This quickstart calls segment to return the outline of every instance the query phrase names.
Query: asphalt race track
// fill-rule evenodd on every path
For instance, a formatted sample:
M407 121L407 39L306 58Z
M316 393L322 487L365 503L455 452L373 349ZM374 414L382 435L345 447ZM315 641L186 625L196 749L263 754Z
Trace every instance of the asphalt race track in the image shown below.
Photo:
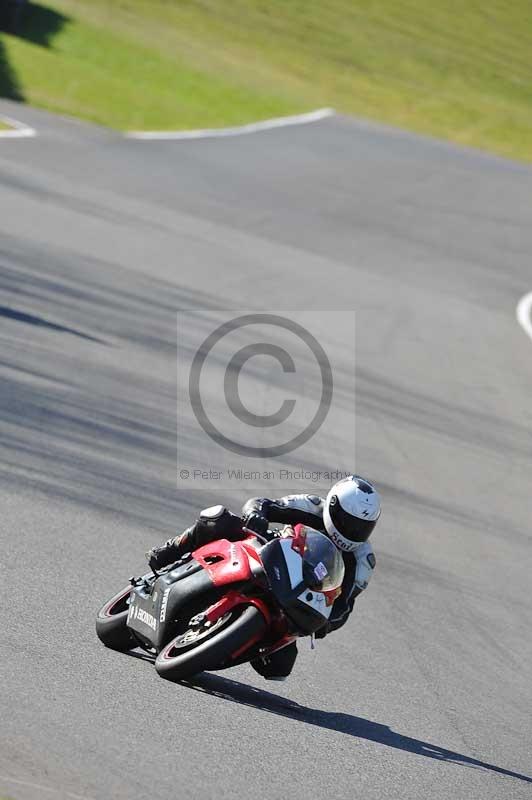
M0 140L0 421L2 595L0 795L19 800L54 798L240 798L506 798L532 797L532 540L532 343L515 320L515 305L532 287L532 169L500 159L341 117L241 137L183 142L143 142L4 102L0 109L38 129L37 139ZM384 515L373 539L379 565L348 626L311 650L304 641L293 676L286 684L265 684L248 665L179 685L160 680L149 661L104 650L94 635L94 612L133 573L143 571L143 551L190 523L198 509L220 498L176 484L176 308L206 309L218 306L243 310L357 309L356 469L377 481L384 495ZM349 408L337 407L330 452L339 453ZM209 462L210 441L192 433L180 446ZM222 498L236 509L251 490L243 481ZM325 492L328 486L295 484L285 491ZM324 454L316 449L307 460L318 466Z

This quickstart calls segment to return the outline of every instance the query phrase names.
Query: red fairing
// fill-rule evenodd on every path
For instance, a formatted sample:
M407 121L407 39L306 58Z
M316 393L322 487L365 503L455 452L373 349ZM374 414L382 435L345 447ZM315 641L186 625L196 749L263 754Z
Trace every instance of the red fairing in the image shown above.
M254 605L262 614L269 625L272 617L267 605L261 599L241 594L240 592L229 591L227 594L209 608L206 613L207 618L210 622L214 622L233 608L242 605Z
M260 556L256 548L253 544L248 541L244 540L242 543L242 545L251 560L255 561L260 564L262 563ZM255 541L256 541L255 537L249 537Z
M247 549L242 542L232 542L222 539L203 546L193 553L194 557L208 573L215 586L221 586L233 583L250 580L252 576ZM221 559L210 564L209 559Z
M303 558L305 549L306 541L306 526L300 523L299 523L294 526L294 535L292 543L292 549L299 553L299 554Z

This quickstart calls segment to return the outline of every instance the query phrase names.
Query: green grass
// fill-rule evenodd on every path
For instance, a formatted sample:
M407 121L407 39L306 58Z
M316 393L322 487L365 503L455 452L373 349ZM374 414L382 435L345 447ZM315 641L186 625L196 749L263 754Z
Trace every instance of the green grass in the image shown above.
M427 0L49 0L30 14L22 37L3 36L4 50L20 95L30 103L121 129L167 129L229 125L331 105L340 110L532 161L532 6L529 0Z

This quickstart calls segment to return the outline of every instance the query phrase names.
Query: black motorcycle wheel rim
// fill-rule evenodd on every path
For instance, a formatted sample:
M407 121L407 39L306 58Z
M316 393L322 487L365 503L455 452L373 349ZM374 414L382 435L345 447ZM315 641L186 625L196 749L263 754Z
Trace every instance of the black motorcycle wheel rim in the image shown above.
M234 612L230 611L220 617L213 623L209 625L198 626L198 628L189 628L177 637L161 652L160 657L166 660L170 660L180 654L195 647L218 632L232 620L234 616Z

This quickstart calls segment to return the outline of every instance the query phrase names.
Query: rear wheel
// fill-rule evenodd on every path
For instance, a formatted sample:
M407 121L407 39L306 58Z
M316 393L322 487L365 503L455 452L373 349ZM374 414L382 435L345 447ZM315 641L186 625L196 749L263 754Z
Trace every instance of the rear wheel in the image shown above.
M99 638L106 647L123 652L135 647L136 643L126 624L129 610L129 601L131 590L131 585L123 589L110 600L99 610L96 620L96 632Z
M253 605L236 607L210 625L203 614L199 614L190 621L188 628L165 646L158 655L155 662L155 667L159 675L165 678L177 680L186 678L205 670L221 669L230 666L250 647L260 639L266 628L266 622L261 612Z

